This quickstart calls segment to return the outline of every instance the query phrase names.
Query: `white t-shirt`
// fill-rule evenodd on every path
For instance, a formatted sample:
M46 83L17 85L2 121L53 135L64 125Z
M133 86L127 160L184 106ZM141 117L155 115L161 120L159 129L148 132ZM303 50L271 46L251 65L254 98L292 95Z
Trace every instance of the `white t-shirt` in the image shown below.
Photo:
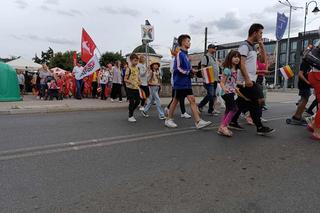
M23 74L19 74L18 77L18 81L20 85L24 85L25 83L25 78Z
M83 67L81 66L82 67L76 66L73 68L73 72L77 78L78 74L79 74L83 71ZM82 80L80 79L75 79L78 80Z
M139 63L138 66L137 64L140 74L141 85L144 86L148 86L148 75L146 67L144 64Z
M257 64L256 66L257 60L257 53L256 49L254 45L249 43L248 41L245 41L241 43L238 50L242 56L246 57L246 61L245 65L250 79L252 81L256 81L257 77L257 73L256 75L257 69ZM238 78L237 76L238 81L243 82L245 80L241 72L238 72Z

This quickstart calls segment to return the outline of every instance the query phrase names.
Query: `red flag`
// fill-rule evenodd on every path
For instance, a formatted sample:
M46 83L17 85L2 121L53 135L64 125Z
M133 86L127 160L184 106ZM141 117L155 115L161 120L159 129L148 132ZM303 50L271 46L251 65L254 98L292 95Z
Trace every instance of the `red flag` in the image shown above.
M81 48L81 58L86 64L94 55L94 51L96 47L95 43L94 42L89 35L84 29L82 29L82 33Z
M75 50L73 53L73 65L76 66L77 64L77 53Z

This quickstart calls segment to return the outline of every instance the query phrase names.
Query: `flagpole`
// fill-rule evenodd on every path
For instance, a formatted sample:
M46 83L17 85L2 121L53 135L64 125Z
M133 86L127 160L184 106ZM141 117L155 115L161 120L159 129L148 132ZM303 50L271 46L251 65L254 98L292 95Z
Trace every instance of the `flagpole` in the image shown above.
M101 59L102 55L98 47L96 47L97 50L100 56Z
M277 39L276 43L275 54L275 67L274 82L274 88L276 88L277 82L278 64L278 50L279 42Z

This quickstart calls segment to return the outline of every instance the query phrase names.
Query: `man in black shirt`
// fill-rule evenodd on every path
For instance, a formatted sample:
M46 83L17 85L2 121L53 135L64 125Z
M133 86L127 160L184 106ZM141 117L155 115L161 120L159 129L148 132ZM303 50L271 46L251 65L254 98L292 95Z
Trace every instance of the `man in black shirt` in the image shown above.
M302 115L308 102L309 98L311 95L311 88L310 83L307 76L311 69L310 65L304 60L303 60L300 66L300 70L298 75L299 77L298 85L299 91L299 95L301 98L301 99L297 107L297 109L295 113L292 118L292 121L296 123L300 123L303 124L306 122L302 119Z

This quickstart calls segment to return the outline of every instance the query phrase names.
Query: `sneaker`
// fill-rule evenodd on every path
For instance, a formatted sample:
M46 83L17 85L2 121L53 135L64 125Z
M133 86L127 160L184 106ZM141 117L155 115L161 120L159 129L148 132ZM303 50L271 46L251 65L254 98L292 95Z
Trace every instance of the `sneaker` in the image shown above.
M119 103L122 103L122 100L119 100Z
M128 120L130 122L136 122L136 119L132 116L133 117L129 117Z
M112 103L113 102L116 101L114 99L110 99Z
M166 120L165 121L165 126L169 128L177 128L178 126L172 119L168 119Z
M219 116L219 113L218 113L214 111L212 112L208 112L209 115L214 116Z
M213 123L209 121L205 121L201 119L197 124L196 122L196 127L197 129L201 129L206 127L212 124Z
M164 116L160 116L159 119L161 120L165 120L167 118Z
M202 113L203 109L203 108L198 106L198 112L201 113Z
M260 127L259 129L258 127L257 133L258 135L265 136L275 132L275 130L271 128L267 127Z
M213 113L216 114L221 114L221 112L217 110L214 110Z
M228 128L241 131L246 130L244 128L237 123L231 122L228 127Z
M146 118L150 117L149 116L145 111L141 111L141 114Z
M269 121L261 117L261 122L267 122Z
M138 109L141 111L144 111L145 108L142 106Z
M308 125L312 125L311 124L314 118L312 115L311 117L309 117L305 118L305 122L306 121Z
M185 112L184 114L181 114L181 118L191 119L189 118L191 118L191 114L190 116L189 114Z

